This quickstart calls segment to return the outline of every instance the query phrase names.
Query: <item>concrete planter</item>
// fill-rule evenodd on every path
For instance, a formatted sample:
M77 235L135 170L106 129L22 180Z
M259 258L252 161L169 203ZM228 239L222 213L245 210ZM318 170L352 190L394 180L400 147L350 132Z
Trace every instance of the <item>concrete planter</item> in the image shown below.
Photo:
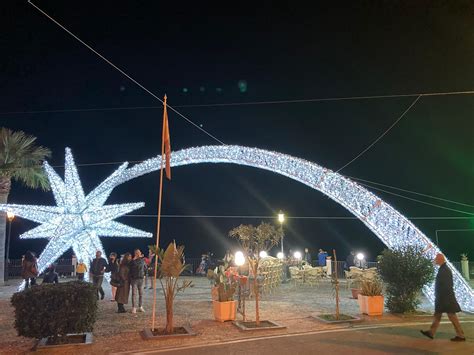
M163 335L162 330L158 330L158 332L154 332L149 328L145 328L141 333L142 336L144 340L163 339L168 339L188 337L197 335L190 327L186 326L182 326L180 327L174 327L174 331L176 331L172 334L164 334Z
M272 321L265 320L261 320L263 321L260 321L260 326L256 327L255 321L237 321L233 322L234 325L240 329L238 330L245 331L252 331L269 330L284 329L287 327L276 323Z
M69 342L61 344L56 344L48 345L48 338L41 338L35 348L36 352L51 353L56 353L60 354L69 353L76 353L81 351L80 349L93 343L93 337L92 333L88 332L87 333L69 334L66 336Z
M361 321L361 318L354 316L350 315L340 314L340 317L345 319L328 319L323 316L336 316L332 314L330 315L323 315L313 316L313 318L325 323L348 323Z
M213 303L213 310L215 319L220 322L231 321L235 320L236 316L237 301L220 302L214 300Z
M360 309L362 314L366 314L370 316L374 316L381 315L383 314L384 306L384 297L382 296L366 296L359 294L358 298L359 304Z

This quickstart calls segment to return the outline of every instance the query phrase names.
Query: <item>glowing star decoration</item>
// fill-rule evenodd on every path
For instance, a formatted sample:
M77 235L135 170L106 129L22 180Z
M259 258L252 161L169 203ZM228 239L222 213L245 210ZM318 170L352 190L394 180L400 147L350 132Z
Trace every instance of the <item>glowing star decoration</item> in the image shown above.
M78 259L87 263L94 258L97 250L101 251L104 256L106 255L99 237L149 237L153 235L112 220L144 206L144 203L130 203L110 205L103 205L112 191L120 182L123 174L126 170L128 163L124 164L92 191L89 195L85 196L70 149L66 148L65 175L64 180L60 178L47 162L44 165L57 206L15 205L0 205L0 210L7 210L20 217L40 223L38 227L31 229L19 237L25 239L48 238L49 242L38 259L38 268L40 273L71 247Z
M259 168L283 175L306 185L323 193L348 210L362 221L387 247L392 249L409 245L417 245L422 247L427 257L432 259L441 250L412 223L390 205L371 192L355 182L341 175L312 162L280 153L254 148L239 146L222 145L218 146L205 146L185 149L171 153L171 167L203 163L229 163ZM463 310L474 312L474 293L472 289L453 265L448 261L447 263L453 274L453 280L456 297ZM115 182L122 183L137 177L160 169L161 155L138 164L126 170ZM424 293L430 301L434 304L434 282L424 288Z

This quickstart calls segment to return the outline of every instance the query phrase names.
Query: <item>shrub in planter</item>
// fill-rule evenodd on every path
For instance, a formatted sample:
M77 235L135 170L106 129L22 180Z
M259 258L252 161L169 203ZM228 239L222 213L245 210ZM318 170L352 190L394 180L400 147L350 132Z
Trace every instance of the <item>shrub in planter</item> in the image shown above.
M30 288L14 294L11 299L11 303L15 309L15 326L19 335L40 339L48 336L50 344L60 344L66 342L66 334L75 333L91 332L96 321L97 307L97 301L96 290L91 284L82 282L75 281L73 282L54 284L46 284Z
M434 267L432 261L425 256L422 249L416 246L409 246L391 250L385 249L378 258L378 264L379 272L386 286L387 302L387 307L391 312L400 313L411 312L415 311L419 303L419 296L424 286L433 281L434 277Z

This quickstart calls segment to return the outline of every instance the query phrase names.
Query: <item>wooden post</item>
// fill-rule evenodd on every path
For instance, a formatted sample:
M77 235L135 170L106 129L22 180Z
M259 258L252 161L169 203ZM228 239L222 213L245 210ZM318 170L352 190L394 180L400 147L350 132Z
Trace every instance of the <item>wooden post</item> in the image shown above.
M152 324L151 331L153 332L155 329L156 307L156 283L158 263L159 249L160 230L161 214L162 198L163 182L163 163L165 152L165 136L165 117L167 106L167 96L165 95L163 104L164 106L163 127L162 130L162 144L161 157L160 178L160 182L158 202L158 207L157 224L156 235L155 256L154 275L153 284L154 292L153 296L152 317Z
M338 275L337 260L336 253L335 249L333 249L334 265L334 276L335 287L336 307L336 320L339 320L339 286Z

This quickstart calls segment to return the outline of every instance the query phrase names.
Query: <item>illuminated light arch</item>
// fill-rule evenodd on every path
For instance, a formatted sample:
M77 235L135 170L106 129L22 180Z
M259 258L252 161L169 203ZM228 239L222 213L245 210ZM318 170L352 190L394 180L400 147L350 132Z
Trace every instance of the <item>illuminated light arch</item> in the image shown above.
M358 218L389 248L411 245L416 245L422 247L427 257L432 258L440 251L432 242L405 217L377 196L355 182L339 174L308 161L283 154L255 148L224 145L220 146L207 146L185 149L171 153L171 166L179 166L202 163L229 163L259 168L286 176L321 192L343 206ZM97 231L98 236L108 236L141 237L150 237L148 233L131 228L112 221L116 217L141 206L141 204L130 204L103 206L109 195L116 186L135 178L160 169L161 161L160 156L145 161L127 169L127 163L124 164L85 197L70 151L66 149L66 175L63 182L45 162L45 166L58 206L0 205L0 211L10 210L17 215L43 224L19 237L28 238L50 237L50 239L66 237L70 241L82 235L92 237L95 242L72 249L84 248L88 250L82 257L92 259L97 249L102 250L101 241L89 229L88 224L93 224L93 231ZM448 265L452 272L456 297L464 311L474 312L474 291L448 260ZM54 262L65 250L67 245L57 239L51 255L47 253L48 246L40 257L41 270L45 269L48 263ZM424 287L424 292L430 301L434 302L434 283ZM69 223L73 221L79 221L77 214L83 215L80 223ZM101 216L96 213L98 208L105 208ZM91 216L99 220L90 220ZM91 215L87 219L85 214ZM66 208L60 207L65 204Z
M306 185L323 193L345 208L359 219L389 248L413 245L419 246L425 250L426 257L433 258L441 250L412 223L390 205L368 190L342 175L305 160L276 152L261 149L238 146L219 145L221 146L206 146L184 149L172 153L171 166L180 166L203 163L229 163L259 168L283 175ZM456 297L464 311L474 312L474 291L452 264L448 260L448 265L452 272ZM128 169L116 183L122 183L137 177L160 169L160 157L158 156L138 164ZM434 282L424 288L424 293L430 301L434 303Z

